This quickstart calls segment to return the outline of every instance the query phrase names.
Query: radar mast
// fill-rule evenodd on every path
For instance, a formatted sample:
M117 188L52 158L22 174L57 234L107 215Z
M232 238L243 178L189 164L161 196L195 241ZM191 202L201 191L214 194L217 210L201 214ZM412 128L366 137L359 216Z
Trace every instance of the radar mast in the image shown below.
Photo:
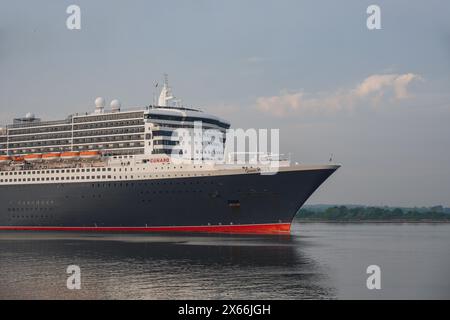
M175 99L175 97L173 96L171 87L169 85L168 75L166 74L164 74L164 85L161 91L158 103L159 107L160 106L170 107L169 102Z

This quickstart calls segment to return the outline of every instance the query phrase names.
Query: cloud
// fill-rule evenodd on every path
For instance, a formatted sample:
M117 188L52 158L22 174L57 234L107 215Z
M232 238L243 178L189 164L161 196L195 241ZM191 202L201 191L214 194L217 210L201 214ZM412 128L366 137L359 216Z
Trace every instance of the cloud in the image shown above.
M409 97L407 90L407 86L415 79L420 78L417 75L410 73L406 74L400 75L397 74L373 75L365 79L356 89L356 94L360 97L365 97L371 94L384 94L386 89L392 88L394 92L395 98L399 100L404 99Z
M256 100L256 108L263 112L282 117L295 113L318 114L329 113L333 113L341 111L350 111L357 107L370 106L379 106L388 99L390 102L394 102L406 99L412 97L407 88L411 82L422 78L414 73L409 73L405 74L380 74L372 75L368 77L352 89L348 90L338 90L332 93L320 93L312 95L302 91L294 92L282 91L280 95L269 97L261 97Z

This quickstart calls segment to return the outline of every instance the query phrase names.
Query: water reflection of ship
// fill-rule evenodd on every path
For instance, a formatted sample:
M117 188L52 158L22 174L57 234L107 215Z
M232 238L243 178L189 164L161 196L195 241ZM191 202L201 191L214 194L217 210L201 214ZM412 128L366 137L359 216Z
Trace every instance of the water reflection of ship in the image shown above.
M14 252L13 256L0 262L0 270L4 275L6 284L10 284L9 290L23 292L21 290L34 291L36 295L51 298L61 294L61 285L65 283L66 275L64 271L69 264L77 264L82 268L84 284L82 292L76 293L62 291L66 298L120 298L181 299L216 298L220 299L237 298L327 298L332 293L324 281L324 275L315 261L307 257L298 247L297 240L291 237L282 237L278 238L221 236L216 237L144 236L112 236L92 237L75 235L61 240L42 237L37 241L37 237L29 241L1 241L5 252ZM29 269L37 266L46 276L42 278L38 276L27 286L26 276L36 272ZM0 283L0 298L4 289Z

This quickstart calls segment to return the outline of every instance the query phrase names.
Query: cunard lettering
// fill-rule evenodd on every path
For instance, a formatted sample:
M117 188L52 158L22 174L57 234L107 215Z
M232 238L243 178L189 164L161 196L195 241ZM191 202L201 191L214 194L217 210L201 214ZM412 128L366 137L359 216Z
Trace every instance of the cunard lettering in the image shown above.
M151 159L150 162L153 163L166 163L170 162L170 159L168 158L159 158L155 159Z

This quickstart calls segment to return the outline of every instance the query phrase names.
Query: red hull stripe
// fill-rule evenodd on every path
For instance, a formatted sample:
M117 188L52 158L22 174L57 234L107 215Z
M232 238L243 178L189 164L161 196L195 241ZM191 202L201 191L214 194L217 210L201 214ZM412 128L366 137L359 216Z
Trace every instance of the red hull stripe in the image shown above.
M291 225L288 223L280 223L278 224L265 224L243 225L225 225L203 226L187 226L153 227L49 227L27 226L22 226L0 227L0 231L61 231L84 232L187 232L210 233L223 233L246 234L289 234Z

